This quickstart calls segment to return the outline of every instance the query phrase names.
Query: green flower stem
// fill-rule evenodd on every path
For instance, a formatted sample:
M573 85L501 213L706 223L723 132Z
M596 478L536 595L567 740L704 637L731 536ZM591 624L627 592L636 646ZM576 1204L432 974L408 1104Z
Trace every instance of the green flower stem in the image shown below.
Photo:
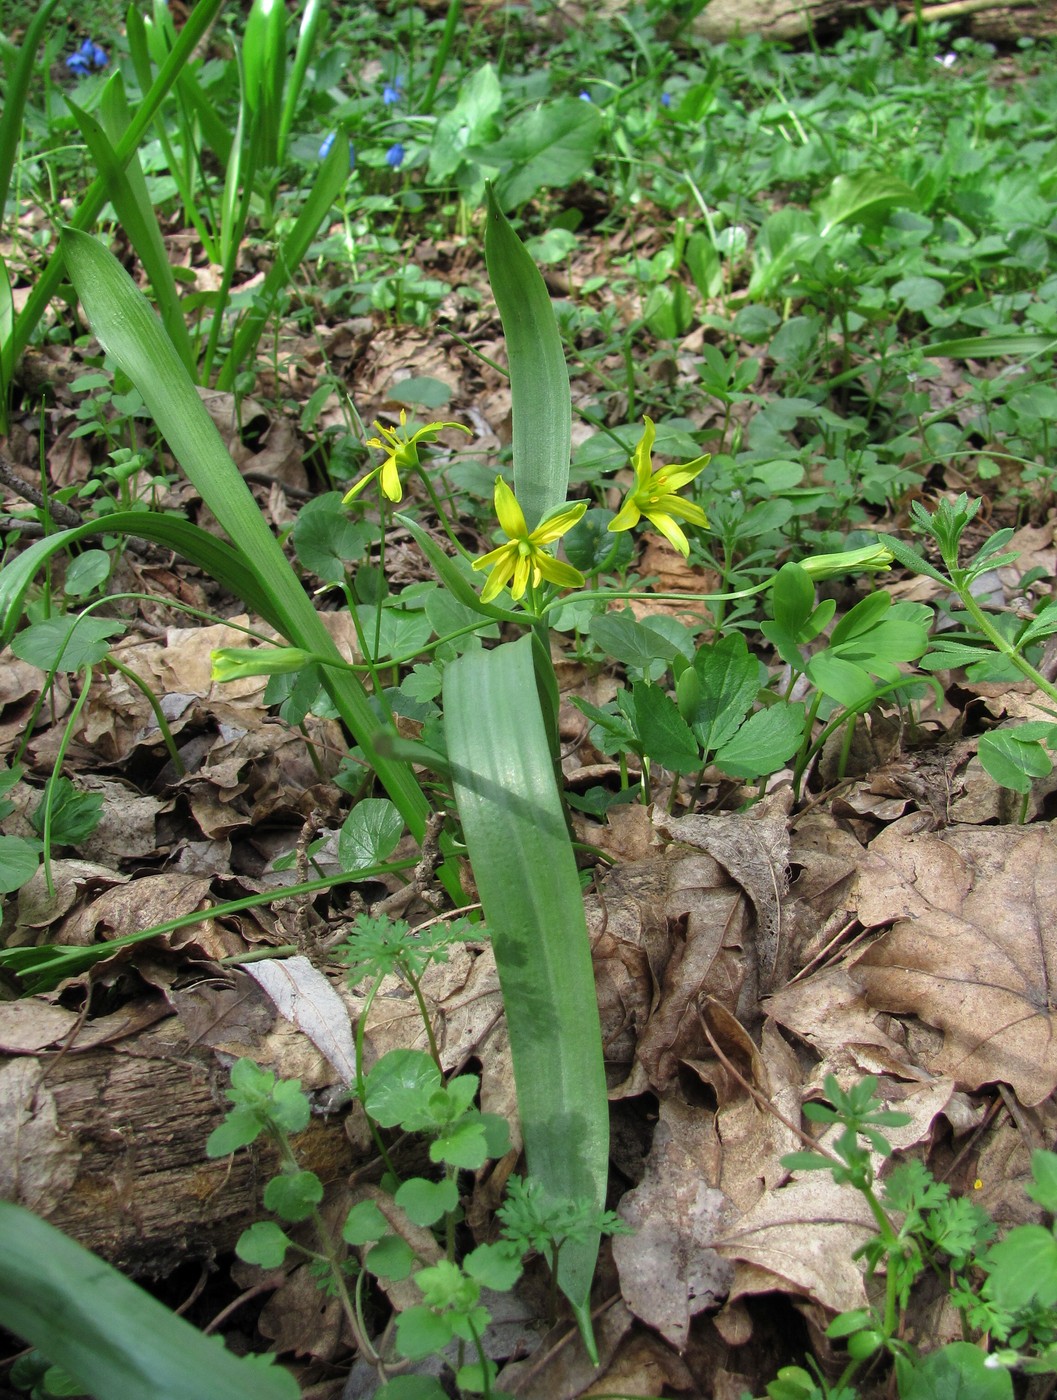
M319 1247L319 1256L326 1262L337 1294L360 1354L371 1364L379 1365L380 1359L362 1325L362 1318L349 1295L342 1266L335 1249L333 1237L317 1208L309 1214ZM277 1123L269 1122L268 1132L280 1155L283 1173L294 1176L302 1170L301 1165L293 1151L288 1134Z
M85 668L83 685L64 728L57 754L45 791L44 825L43 834L44 855L43 860L48 897L54 899L55 893L51 868L51 844L52 812L51 791L61 771L64 760L73 736L74 729L86 702L91 686L93 671L90 665Z
M175 740L159 701L146 681L131 668L110 655L107 659L108 663L143 694L153 713L167 751L178 775L183 776L187 773L186 767L175 744Z
M1043 677L1019 651L1007 641L991 622L970 591L966 582L966 573L955 565L945 556L944 561L954 587L963 606L981 633L1020 673L1057 704L1057 688Z

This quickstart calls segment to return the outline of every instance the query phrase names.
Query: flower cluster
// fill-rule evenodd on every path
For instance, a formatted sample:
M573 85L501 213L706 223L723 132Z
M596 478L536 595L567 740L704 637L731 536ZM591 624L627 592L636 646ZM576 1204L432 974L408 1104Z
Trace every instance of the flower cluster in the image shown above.
M78 76L85 76L93 72L107 67L109 62L107 52L91 39L86 39L79 48L66 58L65 62L66 66L70 71Z

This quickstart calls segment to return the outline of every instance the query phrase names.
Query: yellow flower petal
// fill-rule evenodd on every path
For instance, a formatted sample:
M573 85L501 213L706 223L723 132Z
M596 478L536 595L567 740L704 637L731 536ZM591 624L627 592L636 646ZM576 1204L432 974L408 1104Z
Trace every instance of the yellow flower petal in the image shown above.
M646 511L644 513L656 530L664 536L684 557L688 557L689 551L689 543L685 535L671 515L663 512L654 512Z
M641 513L633 498L633 493L629 493L618 513L608 526L609 532L621 532L632 528L640 521Z
M382 492L391 502L399 503L402 498L403 492L397 465L397 458L395 454L389 456L382 465L380 478Z
M545 579L561 587L579 588L585 584L584 574L566 562L558 560L548 554L541 552L535 556L536 571Z
M499 524L509 539L528 539L528 529L523 512L513 492L501 477L497 477L494 494L494 507Z
M529 535L530 542L537 546L554 542L579 522L587 509L587 502L583 501L565 505L547 516Z

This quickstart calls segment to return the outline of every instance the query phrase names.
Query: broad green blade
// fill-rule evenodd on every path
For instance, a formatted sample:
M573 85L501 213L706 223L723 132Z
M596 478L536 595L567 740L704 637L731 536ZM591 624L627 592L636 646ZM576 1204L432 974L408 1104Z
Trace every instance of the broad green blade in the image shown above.
M20 621L25 593L33 579L51 557L79 541L94 535L129 535L145 539L171 550L198 566L205 574L242 599L248 609L278 629L278 619L254 572L231 546L188 521L172 516L130 511L99 517L80 526L55 532L26 546L0 571L0 646L8 644Z
M44 1353L48 1360L68 1371L96 1400L205 1400L297 1400L300 1389L290 1373L234 1356L218 1339L207 1337L99 1258L38 1217L11 1202L0 1202L0 1324Z
M446 668L444 687L445 729L458 809L498 968L510 1038L520 1118L529 1172L553 1196L585 1198L601 1209L605 1201L608 1167L609 1117L599 1017L582 894L538 696L531 636L492 650L468 652ZM592 1347L589 1300L598 1247L598 1235L582 1243L566 1242L559 1255L558 1282L572 1304L588 1347Z
M12 333L14 318L14 308L9 276L5 261L0 256L0 434L6 434L8 430L7 421L10 389L13 378L14 363L13 354Z
M927 344L921 347L921 353L928 357L936 356L956 358L1031 357L1051 352L1057 348L1057 339L1051 335L1025 332L1001 335L965 337Z
M514 488L530 531L548 513L563 504L567 498L571 452L571 401L568 373L561 339L547 289L539 270L504 215L489 186L485 252L488 274L502 322L508 353L512 403Z
M68 227L62 232L62 248L70 275L96 336L140 391L155 422L185 472L258 581L278 630L293 645L345 664L225 447L182 363L146 299L114 257L94 238ZM326 687L346 724L416 839L421 840L430 808L409 766L377 755L372 738L381 725L360 682L352 672L326 667L323 673Z

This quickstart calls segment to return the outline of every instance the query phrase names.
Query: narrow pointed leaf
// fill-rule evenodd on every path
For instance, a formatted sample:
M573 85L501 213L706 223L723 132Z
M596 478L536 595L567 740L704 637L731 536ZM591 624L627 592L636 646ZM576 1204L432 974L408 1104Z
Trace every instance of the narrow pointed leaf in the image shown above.
M300 1390L290 1373L235 1356L217 1338L208 1338L105 1262L38 1217L9 1202L0 1202L0 1249L5 1263L0 1273L0 1311L5 1327L38 1349L97 1397L149 1397L153 1400L244 1400L296 1400Z
M96 239L69 227L62 234L63 253L81 302L97 337L140 391L158 427L185 472L255 576L279 630L291 644L344 665L339 653L225 447L178 355L145 298L115 258ZM324 667L324 683L346 724L417 840L422 838L429 806L409 766L377 755L372 741L379 724L362 685L351 671Z
M566 502L571 452L571 399L563 346L547 289L540 272L497 203L494 193L489 187L485 250L489 280L499 309L508 351L512 402L514 487L530 531L545 515Z
M588 1199L601 1208L605 1197L608 1163L608 1111L600 1029L583 900L536 687L531 636L493 650L466 653L446 669L444 691L445 726L459 813L495 954L507 1016L521 1124L530 1174L552 1195ZM598 1248L598 1236L581 1243L567 1241L559 1256L558 1280L589 1337L589 1296Z

